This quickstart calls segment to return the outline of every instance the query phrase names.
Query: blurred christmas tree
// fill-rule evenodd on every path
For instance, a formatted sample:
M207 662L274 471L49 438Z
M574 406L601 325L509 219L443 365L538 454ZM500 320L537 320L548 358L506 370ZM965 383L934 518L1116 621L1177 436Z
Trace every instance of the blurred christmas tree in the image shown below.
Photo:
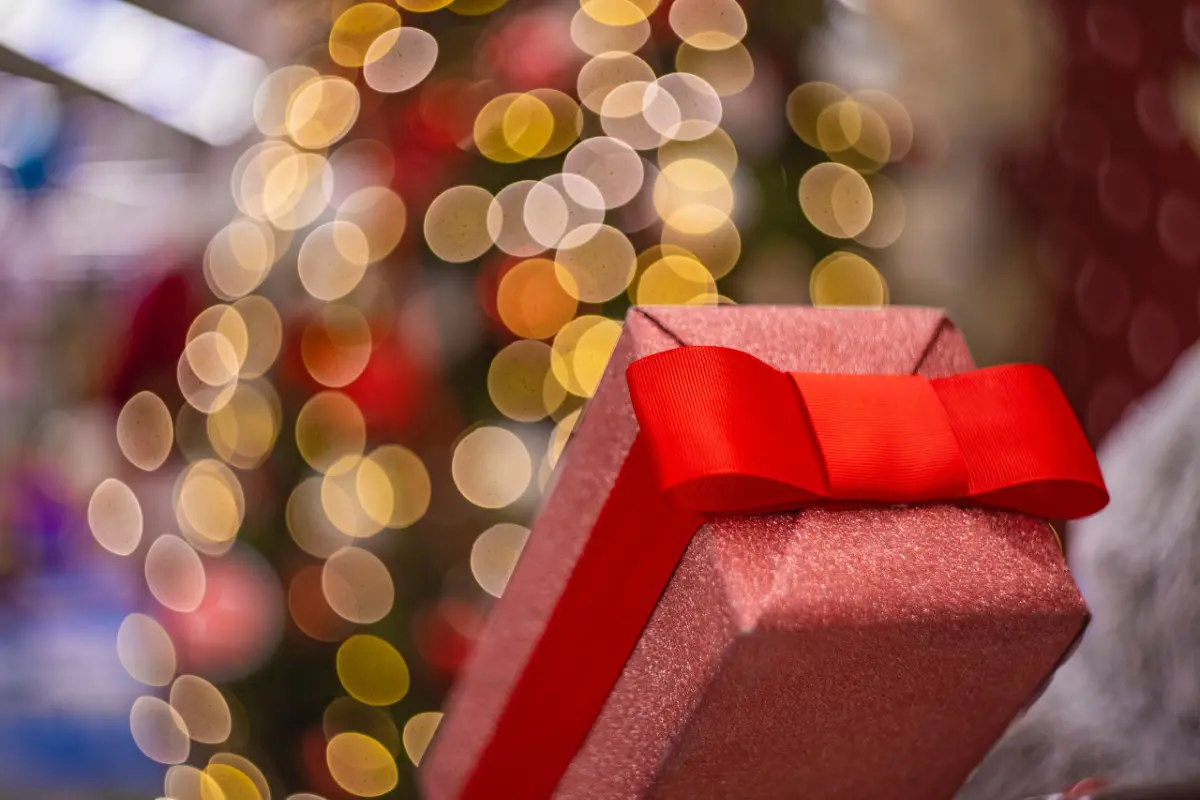
M247 150L231 176L239 216L213 238L203 260L206 288L175 275L157 288L133 319L129 356L117 379L118 440L132 465L178 472L157 484L176 536L159 536L145 551L145 572L159 623L138 621L126 666L152 686L169 684L175 671L138 669L177 658L179 670L205 679L175 679L168 697L134 706L134 736L147 754L172 766L166 793L180 800L217 785L227 797L264 797L266 785L308 788L325 796L415 796L412 772L436 726L440 701L520 553L530 520L583 403L597 385L629 304L754 302L883 305L889 290L874 255L901 235L905 211L899 191L879 170L906 155L913 133L903 106L883 91L815 82L805 52L825 19L820 3L618 0L504 5L503 0L398 0L398 4L334 2L321 39L298 63L273 72L255 98L255 119L266 139ZM114 553L133 552L116 525L151 491L145 477L103 484L91 504L93 532Z

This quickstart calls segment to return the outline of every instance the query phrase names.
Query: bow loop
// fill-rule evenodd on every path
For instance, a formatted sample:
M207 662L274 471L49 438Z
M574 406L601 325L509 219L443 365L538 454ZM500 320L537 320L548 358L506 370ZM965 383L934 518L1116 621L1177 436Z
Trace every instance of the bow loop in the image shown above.
M1049 372L1032 364L995 367L935 380L913 375L834 375L782 372L741 351L716 347L683 347L640 359L628 367L627 376L635 412L654 457L664 493L680 507L705 513L757 513L824 502L891 503L950 502L1001 508L1051 518L1077 518L1099 511L1109 500L1097 462L1070 408Z

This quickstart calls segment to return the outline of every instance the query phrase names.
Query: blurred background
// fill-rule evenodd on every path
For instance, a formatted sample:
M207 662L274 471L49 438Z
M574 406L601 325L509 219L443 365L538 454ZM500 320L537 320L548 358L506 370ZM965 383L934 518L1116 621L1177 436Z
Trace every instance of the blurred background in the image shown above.
M0 798L415 798L413 772L439 720L438 707L518 556L545 485L586 397L594 390L630 303L918 304L947 306L981 364L1028 359L1050 364L1096 443L1200 334L1200 174L1200 5L1036 0L966 4L943 0L388 0L0 0Z

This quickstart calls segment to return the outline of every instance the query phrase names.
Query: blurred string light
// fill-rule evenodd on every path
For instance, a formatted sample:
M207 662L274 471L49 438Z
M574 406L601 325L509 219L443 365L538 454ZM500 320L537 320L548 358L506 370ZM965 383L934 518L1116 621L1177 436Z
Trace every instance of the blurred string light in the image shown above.
M212 145L224 145L241 137L252 125L251 104L255 90L267 71L261 59L121 0L9 0L0 6L0 44L70 79Z

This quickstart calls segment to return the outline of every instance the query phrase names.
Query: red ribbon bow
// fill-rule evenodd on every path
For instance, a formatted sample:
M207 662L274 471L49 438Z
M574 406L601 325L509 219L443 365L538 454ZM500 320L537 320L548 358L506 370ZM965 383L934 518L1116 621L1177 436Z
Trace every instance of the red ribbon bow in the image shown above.
M990 507L1050 518L1080 518L1102 509L1109 499L1096 459L1052 376L1042 367L1023 365L989 368L937 380L914 375L834 375L781 372L745 353L727 348L694 346L670 350L635 361L625 373L640 429L564 590L462 792L461 798L549 798L585 739L690 540L707 515L759 513L816 504L849 506L933 502Z

